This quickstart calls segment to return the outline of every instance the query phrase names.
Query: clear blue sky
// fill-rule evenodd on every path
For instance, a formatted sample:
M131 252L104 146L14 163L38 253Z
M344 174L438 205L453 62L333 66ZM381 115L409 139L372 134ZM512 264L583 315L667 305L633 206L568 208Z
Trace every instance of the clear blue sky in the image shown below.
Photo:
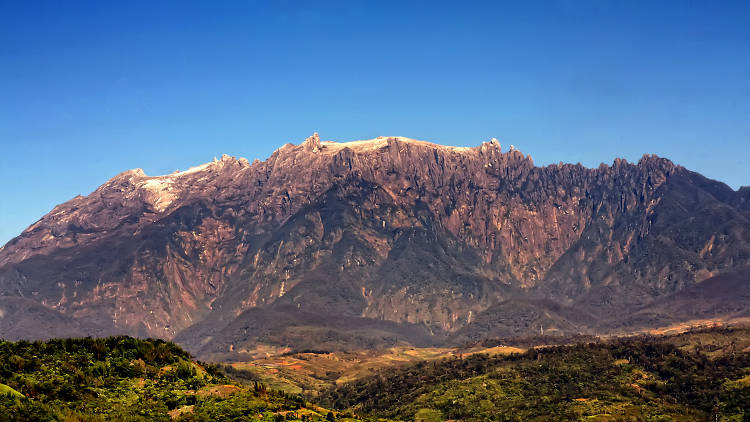
M298 142L316 130L325 139L343 141L398 134L452 145L475 145L493 136L532 155L538 165L562 161L595 166L619 156L635 161L644 153L656 153L735 188L750 182L750 2L564 0L534 3L417 2L306 2L22 1L0 0L0 245L12 238L56 205L78 194L87 194L116 173L139 166L153 176L200 164L222 154L263 159L284 142Z

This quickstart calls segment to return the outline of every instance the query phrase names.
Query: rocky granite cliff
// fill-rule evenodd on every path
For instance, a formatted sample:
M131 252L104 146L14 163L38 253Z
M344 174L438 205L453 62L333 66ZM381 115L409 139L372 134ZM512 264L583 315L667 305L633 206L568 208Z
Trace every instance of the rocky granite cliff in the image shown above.
M668 301L680 292L728 272L744 288L750 281L750 198L747 187L736 191L657 156L646 155L636 164L619 159L594 169L568 164L539 167L512 146L504 152L496 139L473 148L450 147L395 136L345 143L323 142L316 133L299 145L285 144L263 162L228 157L170 175L151 177L139 169L122 172L86 197L79 196L58 206L0 250L0 337L54 336L56 325L81 333L117 332L174 339L201 353L251 349L260 344L299 347L346 347L396 344L442 344L490 335L527 334L531 332L602 332L633 327L633 313ZM15 317L31 328L35 315L48 329L11 329ZM709 305L698 318L732 317L724 306L718 316ZM639 326L659 325L660 317L637 319ZM738 308L750 306L750 297L739 296Z

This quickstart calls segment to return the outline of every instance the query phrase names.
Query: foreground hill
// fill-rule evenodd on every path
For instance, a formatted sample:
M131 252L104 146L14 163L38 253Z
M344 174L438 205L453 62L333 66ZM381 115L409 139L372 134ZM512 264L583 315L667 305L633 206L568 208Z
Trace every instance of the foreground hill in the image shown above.
M480 345L451 350L403 350L379 357L360 351L376 361L350 356L351 362L341 361L343 356L308 353L287 356L300 373L340 372L354 380L312 387L306 400L299 396L270 389L259 383L240 384L225 376L216 366L192 361L188 354L172 343L123 337L96 339L66 339L43 342L0 342L0 421L172 420L200 421L245 420L273 421L290 420L316 421L399 420L435 421L453 419L468 421L493 420L704 420L739 421L747 419L750 406L750 328L722 328L693 331L673 336L635 337L558 346L542 346L526 350L491 347L498 341L486 340ZM235 378L252 378L263 374L225 366ZM267 377L288 377L263 363ZM520 345L537 343L541 338L514 339Z
M151 421L179 419L188 421L253 420L273 421L288 420L322 421L327 420L352 420L307 403L300 397L266 389L261 383L250 388L232 381L211 365L204 365L191 361L188 354L172 343L123 337L99 339L70 339L41 342L0 342L0 421L52 421L136 420Z
M322 142L316 134L299 145L286 144L261 163L228 157L171 175L151 177L138 169L119 174L86 197L79 196L59 206L0 249L0 334L9 338L43 338L59 330L71 335L120 333L173 339L203 357L252 351L266 346L339 350L403 345L436 346L507 335L627 332L697 319L734 320L746 318L750 296L726 294L736 288L747 293L750 259L750 189L734 190L657 156L645 155L637 164L620 160L592 169L570 163L540 167L512 146L504 152L496 139L473 148L451 147L398 137L344 143ZM702 304L691 315L668 312L694 300L696 293ZM711 288L699 288L708 279Z
M467 421L506 420L510 421L579 420L610 421L614 420L741 421L750 418L750 329L700 331L671 337L644 337L575 345L535 348L521 354L503 355L476 354L465 357L423 362L409 366L384 370L375 375L350 382L322 392L317 398L324 405L357 411L362 414L406 420L437 421L446 419Z

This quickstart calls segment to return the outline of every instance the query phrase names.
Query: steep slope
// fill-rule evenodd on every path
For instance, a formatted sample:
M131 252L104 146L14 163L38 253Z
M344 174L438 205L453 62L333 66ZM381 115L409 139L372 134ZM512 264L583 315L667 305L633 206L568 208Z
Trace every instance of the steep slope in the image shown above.
M449 147L403 138L384 138L346 143L322 142L316 134L298 146L286 144L261 163L227 157L172 175L148 177L140 169L121 173L86 197L77 197L59 206L0 249L0 295L28 298L67 316L133 334L174 338L195 349L218 352L240 343L249 348L263 336L245 330L260 321L303 320L312 333L330 328L343 338L357 337L362 318L395 323L378 324L376 344L386 345L426 334L439 343L461 328L470 339L480 334L466 332L478 318L484 327L520 323L498 333L539 331L538 321L513 316L535 307L565 307L549 314L555 328L566 332L602 327L601 318L620 319L630 311L717 274L750 265L750 225L745 189L737 192L656 156L645 156L635 165L619 159L591 170L579 165L534 166L531 158L512 148L504 154L496 139L474 148ZM248 320L242 334L228 331L238 317ZM559 321L568 308L577 308L575 321ZM283 346L300 335L265 339Z
M112 325L101 325L94 321L81 321L38 303L34 300L21 297L7 296L0 296L0 338L41 338L99 336L118 331Z
M706 323L732 322L750 324L750 284L748 277L750 269L746 268L741 268L734 271L730 271L697 283L671 295L660 298L639 309L634 309L628 317L615 321L610 321L610 328L614 328L614 324L630 328L667 327L674 324L700 322L704 319Z

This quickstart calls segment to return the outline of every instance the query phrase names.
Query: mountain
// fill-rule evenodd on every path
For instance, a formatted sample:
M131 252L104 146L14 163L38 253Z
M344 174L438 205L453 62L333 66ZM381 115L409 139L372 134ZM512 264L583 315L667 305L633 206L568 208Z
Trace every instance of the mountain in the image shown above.
M711 288L701 290L706 302L690 318L738 318L748 316L729 312L720 299L737 286L747 289L750 270L750 188L736 190L656 156L646 155L636 164L620 159L594 169L564 163L541 167L512 146L505 153L496 139L473 148L444 146L397 136L343 143L321 141L317 133L298 145L285 144L263 162L227 157L171 175L151 177L139 169L122 172L86 197L78 196L58 206L0 249L0 319L5 327L26 320L24 328L0 333L11 338L48 337L51 324L84 332L171 338L201 355L258 351L264 347L375 347L402 344L429 345L470 341L484 336L538 333L596 333L656 327L688 315L666 316L658 312L688 301L684 295L711 279ZM749 297L732 297L736 307L750 305ZM15 304L14 312L4 310L9 301Z

